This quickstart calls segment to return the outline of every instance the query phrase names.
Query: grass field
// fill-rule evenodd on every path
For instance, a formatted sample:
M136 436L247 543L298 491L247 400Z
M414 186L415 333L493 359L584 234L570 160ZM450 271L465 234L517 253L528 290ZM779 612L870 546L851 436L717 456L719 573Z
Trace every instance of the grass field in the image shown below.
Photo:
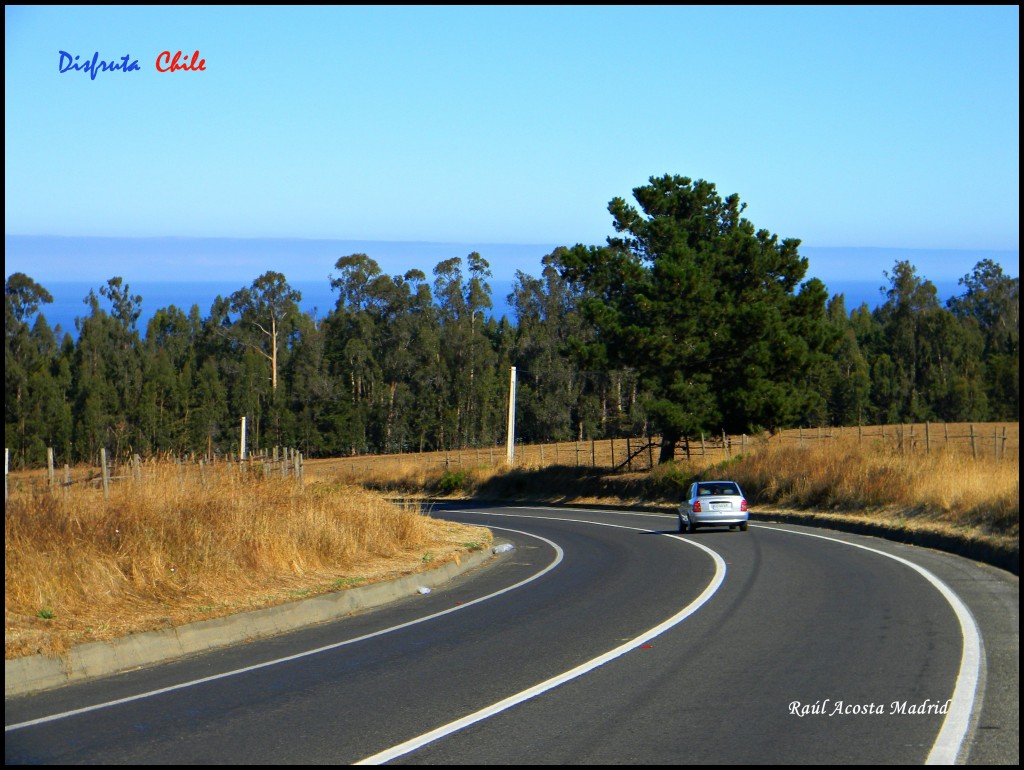
M189 465L151 461L111 483L106 497L92 469L75 469L72 486L49 485L46 470L12 475L5 513L5 657L62 652L70 645L244 611L420 571L490 544L490 532L431 519L415 501L442 495L569 504L629 505L672 513L690 481L711 476L737 479L751 500L754 517L769 515L804 516L836 525L855 523L873 526L873 533L935 533L945 542L984 546L1019 564L1019 423L994 425L892 426L828 431L790 431L770 437L707 437L693 442L672 464L650 467L658 452L644 441L568 442L517 448L514 467L507 466L503 447L443 453L306 460L301 478L285 478L257 465Z
M770 436L709 436L689 442L689 457L680 449L676 462L658 467L656 442L631 441L577 442L517 448L515 466L508 468L503 453L475 450L424 455L342 458L310 462L311 472L355 481L368 488L396 495L455 495L563 504L627 505L673 513L690 481L713 476L738 480L751 501L754 516L828 524L951 550L1019 572L1019 423L914 425L824 430L793 430Z
M111 484L108 500L101 489L83 483L53 490L37 484L15 484L5 508L5 657L62 652L71 645L221 616L417 572L490 545L490 534L486 530L448 523L425 516L418 505L394 503L354 485L322 481L302 484L296 479L271 478L227 464L202 469L152 462L142 467L138 478Z
M942 423L854 428L798 429L783 431L771 436L727 435L717 434L691 438L677 449L676 458L695 468L707 467L769 445L800 448L816 452L838 445L848 448L855 446L869 452L882 454L968 456L983 462L1016 462L1019 455L1019 423L955 424ZM602 468L622 472L649 470L658 462L658 438L647 438L591 440L522 445L517 443L514 453L513 468L532 469L554 466ZM361 455L353 457L306 460L306 470L318 475L343 476L358 481L370 476L387 474L394 471L402 475L414 467L425 472L444 469L453 471L484 468L507 469L506 447L498 446L411 454Z

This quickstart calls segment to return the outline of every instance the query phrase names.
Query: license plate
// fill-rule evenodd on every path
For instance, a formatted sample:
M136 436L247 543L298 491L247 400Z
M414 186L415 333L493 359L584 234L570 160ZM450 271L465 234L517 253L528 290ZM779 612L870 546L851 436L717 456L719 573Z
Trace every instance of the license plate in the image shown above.
M712 509L717 511L728 510L732 510L732 505L729 503L713 503L711 507Z

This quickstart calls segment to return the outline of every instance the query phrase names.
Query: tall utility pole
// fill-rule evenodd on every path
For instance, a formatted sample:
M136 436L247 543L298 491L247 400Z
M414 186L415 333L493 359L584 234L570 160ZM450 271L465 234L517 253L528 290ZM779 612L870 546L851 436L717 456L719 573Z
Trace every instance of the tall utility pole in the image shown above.
M508 430L506 448L507 462L510 467L514 464L515 415L516 367L512 366L510 373L510 386L508 410Z

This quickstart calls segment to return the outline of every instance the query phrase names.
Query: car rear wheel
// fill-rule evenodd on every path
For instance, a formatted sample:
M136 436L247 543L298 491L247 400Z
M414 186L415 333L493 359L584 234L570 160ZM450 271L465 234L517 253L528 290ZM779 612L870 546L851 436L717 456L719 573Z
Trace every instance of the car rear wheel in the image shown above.
M748 522L744 522L739 525L739 530L744 532L748 531Z

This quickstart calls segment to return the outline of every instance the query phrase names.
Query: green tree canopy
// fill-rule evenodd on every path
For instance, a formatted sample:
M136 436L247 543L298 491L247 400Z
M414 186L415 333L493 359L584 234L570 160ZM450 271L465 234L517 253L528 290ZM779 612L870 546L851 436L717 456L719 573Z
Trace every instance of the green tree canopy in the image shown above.
M271 363L271 377L272 389L276 391L278 383L279 355L283 339L293 328L299 314L298 304L301 300L301 293L291 288L283 274L270 270L256 279L250 287L241 289L230 296L230 309L240 315L234 330L238 339L247 347L266 358Z
M580 347L592 365L636 369L649 396L647 411L663 438L661 461L671 460L677 440L685 434L711 429L744 432L760 427L774 428L799 418L812 398L808 375L836 339L825 322L826 288L815 278L798 287L807 269L807 261L798 254L798 239L781 240L740 216L745 208L735 193L723 199L710 182L666 175L633 190L639 209L616 197L608 206L617 234L605 247L575 247L562 254L564 277L586 288L580 310L597 331L597 339Z

